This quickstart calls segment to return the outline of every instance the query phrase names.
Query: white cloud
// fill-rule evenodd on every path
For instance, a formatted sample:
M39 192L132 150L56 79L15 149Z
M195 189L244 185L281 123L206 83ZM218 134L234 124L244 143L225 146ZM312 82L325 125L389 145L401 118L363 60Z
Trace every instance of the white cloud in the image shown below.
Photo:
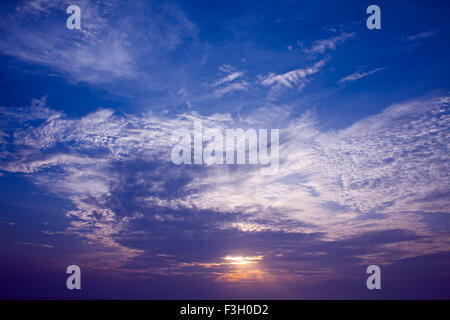
M213 87L215 87L225 83L234 81L234 80L243 76L243 73L238 71L236 72L230 73L230 74L214 82Z
M225 73L232 73L236 71L236 69L232 66L228 64L225 64L221 66L220 65L219 70Z
M412 41L429 38L437 33L437 31L429 31L420 33L417 34L411 35L405 38L404 41Z
M378 72L386 69L386 67L379 67L381 68L376 68L372 70L365 72L359 73L361 72L356 72L347 76L343 78L338 81L340 83L348 82L352 82L368 76Z
M283 88L292 88L296 86L300 89L305 85L308 76L317 73L325 64L325 60L320 60L312 66L307 68L300 68L281 74L277 74L271 73L261 79L261 84L264 86L269 86L276 90Z
M48 13L53 9L58 7L63 8L65 3L62 1L37 0L36 0L30 0L26 1L21 1L17 7L16 10L18 14L25 15L30 14L37 15L41 14Z
M305 50L306 53L323 53L327 50L330 49L334 50L338 44L340 44L346 41L347 40L355 37L355 33L354 32L348 33L342 33L342 34L326 39L314 41L311 48Z
M437 233L424 220L424 215L449 212L448 148L450 119L448 115L450 98L443 96L434 98L414 100L391 106L379 114L362 119L341 131L321 132L313 117L308 113L297 119L285 121L281 128L280 169L276 176L262 176L254 166L235 168L223 165L200 168L185 187L185 192L175 197L167 197L158 192L165 180L140 174L137 181L152 181L138 200L149 208L160 207L177 211L187 209L240 214L237 218L218 226L223 229L232 228L247 232L273 231L293 233L322 233L322 240L333 241L351 238L368 232L401 229L423 237L395 245L399 255L392 260L448 250L448 239ZM71 200L75 208L66 212L71 224L67 232L83 237L89 242L112 247L118 254L131 258L141 254L139 250L119 244L118 234L127 234L129 223L141 216L143 212L128 212L124 216L107 205L115 186L123 185L122 172L113 170L114 165L132 163L137 160L170 164L171 136L173 130L182 127L191 128L193 120L201 117L205 127L231 128L246 121L263 126L264 118L234 119L227 115L217 114L207 118L194 113L186 114L174 119L150 114L118 116L106 108L78 119L68 119L63 115L42 121L42 125L27 129L16 129L13 134L16 153L0 160L0 170L28 173L30 178L42 187ZM170 170L184 176L189 168L180 166L172 169L154 167L153 171L146 171L146 175L164 170L163 179L170 179ZM51 149L58 144L70 145L70 154ZM95 150L107 150L100 153Z
M165 204L230 212L245 212L245 219L231 223L228 227L250 232L267 230L305 233L324 232L323 239L330 241L351 238L368 232L399 229L423 236L425 238L398 245L398 257L390 257L391 261L423 254L446 251L449 244L439 233L435 234L424 221L423 214L448 213L450 208L448 196L449 179L448 174L449 134L448 97L411 101L390 107L378 115L361 120L346 129L335 132L320 132L316 127L313 119L306 116L291 124L280 133L284 142L281 146L281 165L277 177L263 177L256 171L241 171L234 173L218 168L218 173L207 178L200 177L191 184L205 186L202 192L186 197L176 204ZM304 223L296 225L292 221Z
M243 91L247 90L248 86L248 83L245 81L242 81L238 82L232 83L224 87L219 88L214 91L214 94L219 97L234 91Z
M234 91L246 91L249 85L247 81L241 79L244 75L244 71L238 71L230 65L224 65L218 68L222 72L227 73L227 75L215 81L212 85L212 87L219 87L214 90L214 96L221 97ZM240 79L239 81L235 81L236 79Z
M68 1L34 0L20 3L13 12L5 12L0 25L0 30L4 36L0 38L0 53L14 57L25 62L47 67L52 71L76 81L83 81L93 83L106 83L114 80L136 78L142 75L141 63L144 49L146 63L151 65L154 51L161 53L177 47L183 39L195 33L195 27L180 10L173 6L149 3L149 9L144 12L135 7L123 7L119 1L114 0L98 2L83 0L77 2L81 9L81 30L67 30L65 23L67 5L74 3ZM126 15L122 10L131 10ZM51 19L54 15L58 19ZM170 15L170 19L164 18Z

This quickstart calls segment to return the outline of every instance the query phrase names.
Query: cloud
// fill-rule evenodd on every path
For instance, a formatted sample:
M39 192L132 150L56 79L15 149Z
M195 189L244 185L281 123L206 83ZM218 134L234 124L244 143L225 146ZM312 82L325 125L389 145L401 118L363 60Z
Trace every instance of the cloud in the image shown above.
M0 224L5 224L10 226L14 226L17 224L15 222L11 222L1 221L0 219Z
M195 27L177 7L164 4L150 4L144 9L139 5L127 7L114 0L99 2L84 0L77 2L81 9L81 30L68 30L65 25L65 20L68 16L65 10L73 2L67 1L34 0L20 2L13 12L5 12L0 25L0 31L3 35L0 39L0 53L28 63L46 67L53 71L72 80L93 83L105 83L122 79L135 79L143 75L142 63L144 50L146 66L154 64L153 53L173 50L186 38L195 34Z
M224 65L218 68L222 72L227 73L227 75L215 81L212 85L212 87L219 87L214 90L214 96L221 97L234 91L246 91L249 85L246 80L234 81L243 77L245 72L241 71L238 71L230 65Z
M232 66L228 64L225 64L221 66L220 65L219 70L225 73L232 73L236 71L236 69Z
M213 87L215 87L225 83L234 81L234 80L243 76L243 73L241 72L234 72L214 82Z
M346 76L338 81L340 83L348 82L352 82L366 77L373 74L386 69L386 67L379 67L381 68L376 68L372 70L365 72L359 73L361 72L356 72L347 76Z
M41 105L40 110L47 110L48 118L42 118L42 112L34 113L33 126L11 126L6 130L10 138L5 141L8 151L0 156L0 171L24 173L33 183L73 203L65 214L70 226L63 233L77 236L88 245L96 248L96 253L78 257L93 268L122 270L126 272L168 274L182 274L191 271L215 277L220 281L234 280L236 273L223 257L260 257L248 278L258 282L275 277L300 281L338 278L330 255L338 253L341 260L352 265L376 260L388 263L428 254L436 254L448 251L448 238L429 217L449 213L448 180L449 97L444 95L413 100L390 106L378 114L359 120L349 127L335 131L321 131L310 111L295 119L280 117L280 170L276 176L261 176L257 166L197 166L193 165L177 166L170 162L171 133L181 127L192 128L193 119L201 119L206 127L229 128L264 124L262 117L234 118L227 114L218 114L208 117L193 113L171 118L150 113L136 114L119 114L105 108L79 118L72 118ZM0 117L9 116L8 109L2 108ZM14 110L27 114L29 108L23 107ZM304 273L292 274L301 266ZM16 115L10 119L22 120ZM264 125L270 127L270 118Z
M37 15L48 14L51 10L55 8L61 7L65 4L63 3L59 3L54 1L42 0L31 0L27 1L21 1L17 7L16 8L17 13L23 15L21 16L30 14Z
M54 246L46 244L39 243L25 242L16 242L16 244L30 246L42 248L54 248Z
M344 32L339 35L329 38L321 40L314 41L312 44L311 48L305 49L306 54L307 53L323 53L327 50L331 49L332 50L336 49L336 46L346 41L347 40L355 37L355 33L354 32L348 33Z
M248 86L248 83L245 81L242 81L234 83L228 85L224 87L219 88L214 91L214 94L219 97L234 91L243 91L247 90Z
M265 86L269 86L275 90L279 90L283 88L292 88L296 85L300 90L305 85L307 81L307 77L318 72L325 64L325 60L320 60L312 66L305 68L300 68L281 74L277 74L271 73L261 79L261 85Z
M412 41L424 39L429 38L437 33L437 31L428 31L426 32L419 33L417 34L411 35L403 39L405 41Z

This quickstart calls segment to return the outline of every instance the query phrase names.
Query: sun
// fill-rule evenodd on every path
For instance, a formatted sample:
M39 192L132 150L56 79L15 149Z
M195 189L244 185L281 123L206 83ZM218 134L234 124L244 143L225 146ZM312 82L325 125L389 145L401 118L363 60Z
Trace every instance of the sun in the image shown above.
M228 261L229 264L236 265L243 265L257 263L257 262L262 260L263 258L263 256L252 256L254 257L249 256L245 257L241 256L227 256L223 258L225 259L224 260Z

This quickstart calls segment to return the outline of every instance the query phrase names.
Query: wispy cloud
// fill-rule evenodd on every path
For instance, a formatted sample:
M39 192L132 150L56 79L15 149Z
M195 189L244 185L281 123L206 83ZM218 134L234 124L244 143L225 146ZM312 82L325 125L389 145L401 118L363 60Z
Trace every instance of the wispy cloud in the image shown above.
M63 76L68 76L71 80L95 83L110 82L114 80L136 78L142 74L142 68L139 68L143 49L147 50L146 61L151 64L150 57L155 50L159 52L173 49L185 38L195 33L195 27L180 10L173 6L152 4L150 10L146 11L147 16L137 7L124 8L119 1L114 0L102 2L95 2L84 0L77 2L81 9L81 30L66 30L65 20L68 16L65 10L73 2L67 1L34 0L21 2L13 12L5 12L4 17L0 23L0 31L3 35L0 39L0 52L26 62L47 67ZM124 9L133 16L123 14ZM146 18L145 25L139 22Z
M243 73L238 71L236 72L234 72L218 80L213 83L213 87L215 87L225 83L234 81L234 80L243 76Z
M218 97L222 97L224 95L234 91L242 91L247 90L248 86L248 81L242 80L235 82L236 79L241 79L244 75L244 71L238 71L233 67L229 65L223 65L218 69L222 72L227 73L227 75L215 81L212 85L212 87L220 87L214 90L214 94Z
M217 230L217 234L231 239L243 234L254 237L261 243L244 256L264 256L264 264L274 263L270 270L259 270L269 277L277 271L275 253L262 244L269 233L283 237L278 254L289 256L289 236L315 235L302 255L309 256L322 252L318 257L326 258L330 245L346 244L372 233L388 233L391 240L351 255L360 262L378 258L388 263L400 259L448 250L448 238L435 231L423 217L449 211L448 187L449 96L434 97L414 100L391 106L379 114L358 121L349 127L335 132L321 132L310 113L285 121L281 130L280 169L276 176L263 176L253 166L175 166L170 162L171 132L180 127L190 128L194 119L202 119L205 126L222 129L256 119L235 119L225 113L204 117L194 113L171 118L147 114L117 114L106 108L74 120L55 111L32 127L7 128L11 140L3 142L15 146L15 153L1 154L0 167L2 171L26 173L34 183L72 202L73 207L65 212L70 224L64 233L78 236L93 246L102 246L109 249L85 258L98 267L128 268L119 261L148 259L156 263L152 272L163 273L181 272L186 268L202 268L208 272L207 266L186 266L186 262L215 263L231 252L217 252L214 245L198 259L176 246L162 246L161 241L169 236L188 245L191 240L189 233L172 231L195 227L196 236L212 240L201 230ZM222 276L228 272L224 266L208 266ZM323 276L333 274L332 269L319 272ZM177 258L159 256L175 254Z
M300 68L281 74L277 74L271 73L261 79L261 85L265 86L269 86L276 90L283 88L292 88L296 86L300 89L304 86L307 81L307 77L318 72L325 64L325 60L320 60L312 66L305 68Z
M327 50L334 50L338 44L340 44L346 41L347 40L355 37L355 32L347 33L344 32L336 36L331 37L326 39L318 40L313 42L311 48L304 49L306 53L323 53Z
M0 221L0 224L6 224L10 226L14 226L17 224L14 222L10 222Z
M411 35L403 39L405 41L412 41L424 39L429 38L437 33L437 31L428 31L426 32L419 33L417 34Z
M379 67L381 68L376 68L372 70L365 72L359 73L361 72L356 72L347 76L346 76L338 81L339 83L352 82L361 79L378 72L386 69L386 67Z
M16 244L30 246L42 248L54 248L54 246L52 245L39 243L27 242L16 242Z
M245 81L239 81L241 82L232 83L224 87L219 88L214 91L215 95L219 97L220 97L228 93L235 91L243 91L247 90L248 87L248 83Z

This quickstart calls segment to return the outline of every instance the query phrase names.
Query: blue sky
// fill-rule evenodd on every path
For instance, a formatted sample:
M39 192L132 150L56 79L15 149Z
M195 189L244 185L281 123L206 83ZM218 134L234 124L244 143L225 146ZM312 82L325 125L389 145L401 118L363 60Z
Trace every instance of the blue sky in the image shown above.
M0 185L1 297L168 298L449 298L449 179L448 170L449 114L449 4L445 1L380 1L382 30L366 29L368 1L203 1L61 1L31 0L2 2L0 29ZM179 128L191 128L194 120L202 120L205 126L220 128L257 128L280 129L280 168L276 175L262 176L257 166L174 165L170 158L172 133ZM383 290L375 293L365 289L365 268L372 263L383 267ZM74 293L65 289L65 268L74 263L83 269L83 291ZM71 3L81 7L81 30L66 29L66 9Z

